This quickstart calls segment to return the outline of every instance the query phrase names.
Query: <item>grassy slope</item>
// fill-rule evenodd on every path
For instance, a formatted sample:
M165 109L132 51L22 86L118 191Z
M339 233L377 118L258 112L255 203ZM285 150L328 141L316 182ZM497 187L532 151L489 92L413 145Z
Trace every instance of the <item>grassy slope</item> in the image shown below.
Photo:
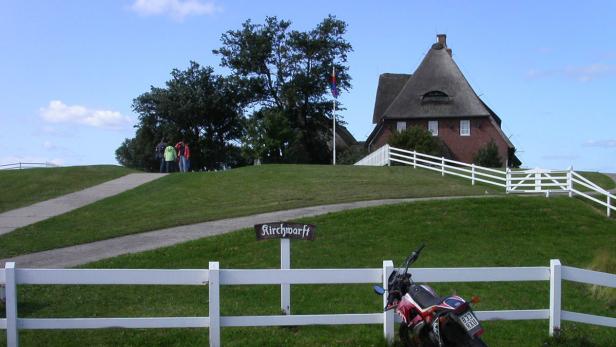
M405 167L380 168L376 167L297 165L266 165L257 167L247 167L226 172L206 173L174 174L74 211L15 231L0 237L0 258L71 245L174 226L270 211L289 209L306 206L373 199L457 195L473 195L497 192L492 188L481 186L471 186L467 180L451 177L442 177L437 173Z
M392 259L397 263L422 240L428 244L417 266L424 267L505 266L547 266L551 258L559 258L566 265L587 267L597 250L603 249L616 257L616 222L603 217L588 204L569 198L506 197L492 199L427 202L350 211L307 219L318 226L315 242L294 241L292 247L292 268L326 268L381 267L383 259ZM20 317L207 316L207 287L95 286L21 286L20 291ZM255 242L253 229L236 232L143 253L128 255L92 264L87 267L106 268L207 268L208 261L219 260L222 268L276 268L279 264L279 243L275 241ZM225 346L256 346L263 345L290 346L337 345L360 346L382 345L380 325L367 326L278 328L223 328L222 341ZM21 331L22 345L79 346L88 341L88 345L207 345L207 329L170 329L162 330ZM382 305L379 297L373 294L370 285L297 285L292 287L292 309L295 314L378 312ZM536 309L548 307L548 282L518 282L514 283L455 283L434 285L441 295L456 292L467 297L477 293L483 300L475 308L479 310L506 309ZM222 315L278 314L279 289L275 286L232 286L221 289ZM540 346L547 335L547 321L523 321L519 322L486 322L484 338L490 346ZM567 310L614 316L614 310L588 297L586 287L567 283L564 287L563 308ZM579 329L600 346L613 346L616 336L614 329L577 325ZM564 329L571 329L572 325L565 322Z
M113 179L123 176L134 171L120 166L101 165L97 166L66 167L60 168L36 168L24 170L0 170L0 212L18 208L83 189Z
M581 172L580 174L586 178L604 189L608 190L616 188L616 183L613 179L606 175L601 173L595 172ZM583 187L579 187L584 190L588 190L587 188L582 186Z

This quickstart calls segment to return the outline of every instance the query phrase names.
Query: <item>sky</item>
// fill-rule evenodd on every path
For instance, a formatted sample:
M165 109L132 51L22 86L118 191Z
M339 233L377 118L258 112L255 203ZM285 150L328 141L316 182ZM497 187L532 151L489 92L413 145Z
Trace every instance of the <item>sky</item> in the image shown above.
M0 4L0 165L19 161L50 162L62 165L116 164L115 151L125 138L134 137L137 115L131 110L132 100L153 86L163 86L173 68L186 69L191 60L214 67L219 73L225 73L212 50L220 47L220 35L226 31L237 29L248 19L261 24L268 15L292 21L294 30L310 30L330 13L348 24L347 40L354 46L349 61L352 89L338 98L346 109L340 113L354 137L363 141L373 129L372 119L378 76L383 73L413 73L439 33L446 34L454 59L477 94L501 117L503 129L516 147L524 167L567 168L616 172L616 22L616 1L339 1L150 0L64 1L2 0Z

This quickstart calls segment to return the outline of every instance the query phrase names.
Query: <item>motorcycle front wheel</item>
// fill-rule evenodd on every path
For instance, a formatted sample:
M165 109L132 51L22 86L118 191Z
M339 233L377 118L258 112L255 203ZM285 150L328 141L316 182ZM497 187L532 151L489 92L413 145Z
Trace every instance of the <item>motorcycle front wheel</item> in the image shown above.
M412 328L408 327L405 323L401 323L399 327L399 337L402 347L438 347L437 345L432 343L428 338L422 338L414 336L412 332Z

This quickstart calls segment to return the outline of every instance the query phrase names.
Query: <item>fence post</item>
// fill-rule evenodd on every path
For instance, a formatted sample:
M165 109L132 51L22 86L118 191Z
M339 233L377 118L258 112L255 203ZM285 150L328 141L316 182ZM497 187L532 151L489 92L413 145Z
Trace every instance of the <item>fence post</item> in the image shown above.
M561 310L561 262L557 259L552 259L550 262L550 298L549 321L549 336L558 336L560 332Z
M444 157L441 157L441 171L443 177L445 174L445 164Z
M540 191L541 189L541 173L539 172L539 168L536 168L535 171L535 185L534 190L536 191Z
M211 347L220 347L220 295L219 291L220 287L219 274L219 262L209 262L209 274L208 278L209 290L209 339Z
M390 156L390 147L389 145L385 145L386 147L385 153L386 157L386 165L389 166L391 165Z
M413 168L416 168L416 152L414 149L413 154Z
M567 173L567 182L568 196L571 197L572 197L573 192L572 191L573 187L572 186L572 174L573 168L571 165Z
M394 310L383 311L383 327L384 337L388 345L393 345L394 339L394 325L395 319L394 314ZM383 288L388 291L388 280L394 268L393 261L387 260L383 262ZM387 293L384 293L383 298L383 307L387 307Z
M290 269L291 267L290 242L290 238L280 238L280 255L281 269ZM290 303L291 299L290 289L290 285L288 284L280 284L281 294L281 311L283 315L291 315Z
M511 180L511 170L512 169L508 168L506 170L506 194L508 194L510 190Z
M607 201L607 217L609 218L611 214L611 198L608 192L606 203Z
M472 185L475 185L475 164L473 163L471 164L472 170L472 178L471 176L472 181Z
M6 309L6 325L7 347L17 347L19 344L19 340L17 322L17 294L15 270L15 262L7 262L5 265L5 281L6 299L5 303Z

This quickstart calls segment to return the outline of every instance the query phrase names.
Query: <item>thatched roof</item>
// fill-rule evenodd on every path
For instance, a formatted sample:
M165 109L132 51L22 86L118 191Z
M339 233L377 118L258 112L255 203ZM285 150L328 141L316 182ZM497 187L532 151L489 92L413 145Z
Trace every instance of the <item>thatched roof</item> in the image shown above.
M402 89L411 75L409 74L402 74L384 73L379 76L379 81L373 115L373 123L377 123L383 114L391 104Z
M380 76L373 118L373 123L378 123L382 118L395 119L426 118L471 117L481 117L490 116L491 112L475 93L451 56L451 50L447 49L443 34L441 42L433 45L426 55L413 75L384 74ZM405 77L406 81L402 88L398 89Z

